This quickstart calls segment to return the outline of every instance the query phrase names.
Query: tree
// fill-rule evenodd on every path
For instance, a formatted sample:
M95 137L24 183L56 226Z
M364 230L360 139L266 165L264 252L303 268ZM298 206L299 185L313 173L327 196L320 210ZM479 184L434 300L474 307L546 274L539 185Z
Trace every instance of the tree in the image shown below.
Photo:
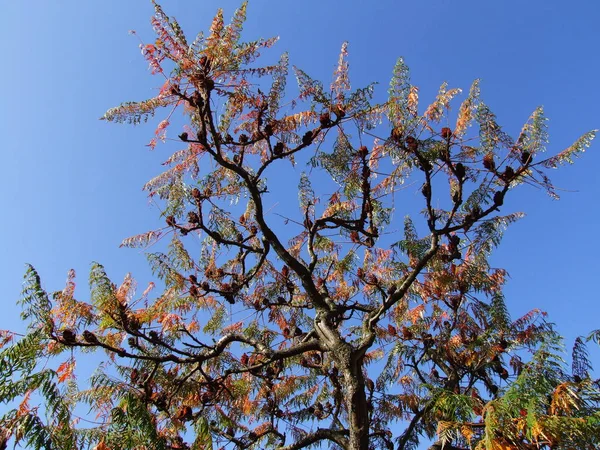
M345 43L330 88L294 67L299 93L287 95L288 55L272 66L256 66L260 52L274 45L275 39L241 42L246 7L244 3L228 26L219 11L208 34L189 43L175 20L166 16L158 5L152 23L159 39L141 48L153 72L166 78L158 95L148 101L127 103L106 112L104 120L137 124L165 108L168 116L158 124L151 147L165 140L176 110L182 110L187 121L178 137L179 147L166 162L169 168L144 186L151 196L163 202L165 227L123 240L123 246L149 248L148 259L158 279L138 297L130 275L117 287L98 263L91 266L89 302L74 298L75 274L70 272L65 289L48 296L34 267L27 269L22 305L29 332L20 338L6 331L0 361L0 400L20 403L1 418L0 449L12 438L37 449L153 449L276 448L411 449L434 438L431 448L593 448L600 443L599 383L592 379L584 338L575 343L571 371L561 361L561 338L540 310L512 320L501 295L506 271L491 267L487 259L508 225L521 217L519 213L503 214L504 205L523 184L538 186L557 196L545 170L570 162L590 144L595 132L586 133L567 149L549 158L544 155L547 131L542 109L536 109L515 140L503 132L487 105L480 99L478 82L473 83L450 128L450 101L461 92L443 85L433 103L419 113L417 88L410 83L409 70L401 58L395 66L386 103L373 103L374 85L351 91ZM299 211L280 220L268 214L281 186L268 183L276 171L298 175ZM74 378L76 359L87 351L107 354L85 389L79 390ZM403 234L397 234L404 198L415 189L420 191L422 220L403 219ZM96 417L94 426L82 427L74 419L77 405L86 405Z

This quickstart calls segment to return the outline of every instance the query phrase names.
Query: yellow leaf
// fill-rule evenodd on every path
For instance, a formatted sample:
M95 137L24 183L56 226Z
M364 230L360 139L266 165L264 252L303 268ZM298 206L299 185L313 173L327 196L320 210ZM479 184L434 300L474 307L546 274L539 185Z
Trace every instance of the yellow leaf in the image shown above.
M466 440L470 442L474 435L473 429L471 427L464 425L463 425L460 430L462 435L464 436Z

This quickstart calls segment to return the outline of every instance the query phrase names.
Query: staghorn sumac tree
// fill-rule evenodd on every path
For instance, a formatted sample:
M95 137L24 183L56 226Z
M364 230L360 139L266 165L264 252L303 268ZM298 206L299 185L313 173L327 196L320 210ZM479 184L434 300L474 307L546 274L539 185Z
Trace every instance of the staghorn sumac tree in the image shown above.
M490 266L487 259L507 226L521 216L505 212L505 205L523 184L535 185L556 196L545 170L570 162L591 143L595 132L586 133L569 148L551 157L545 156L546 126L542 109L536 109L515 140L502 131L474 83L454 116L449 113L450 101L461 92L443 85L431 106L419 108L418 89L410 83L408 68L400 58L394 70L387 102L373 102L374 86L351 90L345 43L329 87L294 67L299 91L285 91L289 75L288 55L272 66L258 65L259 53L275 44L275 39L241 42L246 7L244 3L228 26L219 11L208 33L189 42L174 19L168 18L157 4L152 23L159 38L141 49L153 72L165 78L159 94L150 100L123 104L106 112L104 120L137 124L164 110L150 147L166 142L167 132L178 135L175 152L165 162L169 168L144 186L163 205L164 227L124 240L123 247L145 247L157 280L137 296L133 277L116 286L98 263L91 268L89 302L74 298L75 274L70 272L65 289L48 296L34 268L27 269L22 304L29 333L19 338L5 331L0 359L0 400L19 404L1 418L0 448L12 438L35 449L160 449L265 448L416 449L420 444L449 449L593 448L600 444L599 384L591 378L584 338L575 343L571 371L562 364L560 338L540 310L512 320L501 295L506 273ZM86 351L107 355L85 388L74 382L75 362ZM300 208L291 208L288 186L294 176ZM77 423L80 404L94 422ZM418 221L404 215L414 209Z

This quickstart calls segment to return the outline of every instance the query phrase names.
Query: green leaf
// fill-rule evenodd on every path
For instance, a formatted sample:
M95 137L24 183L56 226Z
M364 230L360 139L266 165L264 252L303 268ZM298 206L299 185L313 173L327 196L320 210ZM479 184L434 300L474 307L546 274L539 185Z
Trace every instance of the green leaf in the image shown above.
M579 156L590 146L592 141L595 137L598 130L593 130L583 135L569 147L556 155L543 161L542 166L549 168L556 168L560 165L570 164L574 164L574 158Z

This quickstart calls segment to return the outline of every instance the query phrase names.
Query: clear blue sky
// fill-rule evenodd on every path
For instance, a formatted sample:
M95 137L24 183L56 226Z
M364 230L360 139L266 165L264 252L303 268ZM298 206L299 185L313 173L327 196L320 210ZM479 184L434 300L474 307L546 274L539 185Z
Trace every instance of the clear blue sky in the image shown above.
M157 208L149 204L140 186L159 171L167 150L150 153L145 145L152 136L153 127L116 125L97 120L107 109L125 100L139 100L152 96L162 80L150 75L138 49L138 40L127 31L134 28L148 43L154 40L149 21L152 11L151 1L30 0L1 3L0 48L3 62L0 74L1 197L3 214L0 223L0 289L3 312L0 316L0 328L18 328L16 304L26 261L37 267L47 290L61 290L69 268L75 268L79 276L79 297L86 297L88 266L93 259L102 263L116 282L129 270L144 283L151 279L142 253L117 247L123 238L159 226ZM282 37L269 58L289 50L292 62L317 78L329 81L342 41L350 41L351 79L355 87L379 80L379 92L384 95L396 57L404 55L423 102L431 98L445 79L452 86L467 89L474 78L482 78L482 95L506 130L515 134L537 105L543 104L550 119L550 151L559 151L584 132L600 126L598 78L600 63L598 56L600 3L595 0L552 1L544 0L508 0L495 2L476 0L368 1L305 0L301 2L256 0L250 2L246 37ZM600 302L598 291L600 242L597 238L600 154L600 142L596 142L577 164L554 173L555 184L568 190L557 203L540 191L526 189L506 202L512 210L525 210L528 216L508 230L503 246L494 254L493 263L512 274L505 294L514 317L536 306L548 311L570 345L575 337L600 327ZM217 7L222 7L229 18L239 1L162 1L167 14L175 16L190 36L207 28ZM600 351L595 347L592 354L600 370Z

